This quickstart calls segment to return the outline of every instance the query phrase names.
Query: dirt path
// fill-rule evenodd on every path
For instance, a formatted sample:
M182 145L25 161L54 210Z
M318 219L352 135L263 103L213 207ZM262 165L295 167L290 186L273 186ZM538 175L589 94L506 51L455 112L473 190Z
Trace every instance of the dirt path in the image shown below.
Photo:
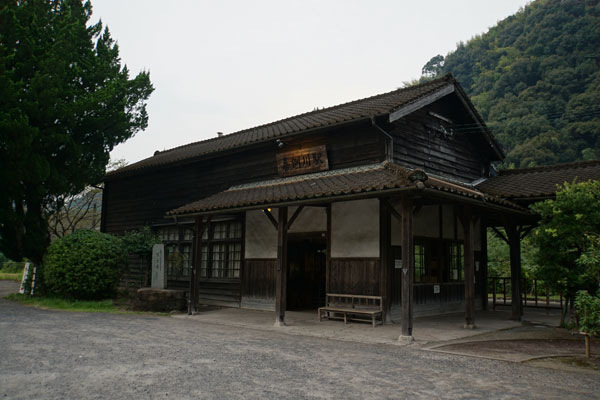
M0 280L0 299L10 294L19 292L18 291L20 286L20 282L9 280Z
M599 398L600 380L595 376L531 367L526 365L423 351L415 348L345 342L223 326L178 318L94 313L77 313L40 310L0 299L0 398L80 398L84 399L193 398L225 399L248 398L275 398L279 399L322 398L364 399L373 398L514 398L572 399Z

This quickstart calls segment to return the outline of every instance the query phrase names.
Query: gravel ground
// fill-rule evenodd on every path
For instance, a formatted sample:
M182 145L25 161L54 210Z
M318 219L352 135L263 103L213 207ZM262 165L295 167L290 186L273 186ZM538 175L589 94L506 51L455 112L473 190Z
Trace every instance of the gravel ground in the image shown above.
M248 398L333 398L356 399L379 398L520 398L566 399L600 398L600 381L597 376L557 371L513 363L421 351L415 348L364 344L288 335L272 332L248 330L167 317L48 311L27 307L0 299L0 398L74 398L81 399L196 398L225 399Z

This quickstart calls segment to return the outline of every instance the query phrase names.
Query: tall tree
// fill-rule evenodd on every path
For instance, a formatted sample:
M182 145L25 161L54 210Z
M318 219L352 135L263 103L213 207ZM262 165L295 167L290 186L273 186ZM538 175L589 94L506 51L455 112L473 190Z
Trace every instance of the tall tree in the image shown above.
M541 219L532 239L539 249L536 256L538 267L537 275L545 281L554 292L562 294L567 300L563 309L561 324L563 323L568 309L569 300L573 304L574 297L578 290L585 289L593 293L598 289L597 272L597 266L594 261L598 259L598 236L600 232L600 181L589 181L578 183L565 183L556 194L556 199L548 200L532 205L532 210L540 215Z
M148 72L141 72L131 80L127 67L121 65L118 48L106 27L103 31L102 23L88 24L92 13L91 3L78 0L11 0L0 4L0 251L14 259L28 258L35 262L41 262L49 241L47 217L43 209L56 197L81 192L87 185L100 181L109 160L109 154L114 146L128 139L148 125L146 102L153 90Z
M515 14L501 21L487 32L459 45L442 60L435 56L423 68L424 77L451 72L457 78L506 151L506 163L521 167L600 158L600 55L598 43L600 43L600 2L596 0L563 1L559 0L535 0ZM456 132L468 135L474 129L471 125L455 126Z

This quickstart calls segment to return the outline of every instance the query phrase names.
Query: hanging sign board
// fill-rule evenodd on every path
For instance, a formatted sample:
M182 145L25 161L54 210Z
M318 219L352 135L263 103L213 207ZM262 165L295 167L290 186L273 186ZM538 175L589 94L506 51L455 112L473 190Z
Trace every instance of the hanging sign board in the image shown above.
M322 145L309 148L279 153L276 156L278 171L279 176L284 177L328 170L329 169L326 146Z

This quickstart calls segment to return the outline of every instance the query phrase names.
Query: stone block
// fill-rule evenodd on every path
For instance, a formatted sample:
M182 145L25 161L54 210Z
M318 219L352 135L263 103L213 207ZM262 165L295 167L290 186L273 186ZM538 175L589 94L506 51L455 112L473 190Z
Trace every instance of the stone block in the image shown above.
M134 309L140 311L170 312L171 311L182 311L186 309L187 305L187 300L186 291L181 290L155 289L151 288L142 288L137 291L134 303Z

